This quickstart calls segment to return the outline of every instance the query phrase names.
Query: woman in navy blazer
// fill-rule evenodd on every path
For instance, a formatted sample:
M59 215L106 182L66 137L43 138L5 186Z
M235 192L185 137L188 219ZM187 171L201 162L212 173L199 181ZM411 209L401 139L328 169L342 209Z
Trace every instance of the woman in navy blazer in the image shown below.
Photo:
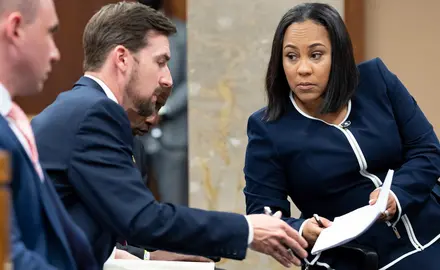
M287 12L280 21L275 34L266 79L268 106L250 115L247 130L249 139L244 168L246 183L245 190L247 214L263 213L265 205L271 207L273 212L281 210L285 221L302 233L312 247L322 229L312 217L315 213L322 217L324 227L331 226L330 220L368 204L374 204L380 187L389 168L395 171L387 209L372 227L353 242L377 251L380 269L439 269L440 207L432 192L440 175L440 151L439 142L433 129L414 99L395 75L391 73L380 59L369 60L356 67L349 35L343 22L336 10L325 4L308 3L297 6ZM310 256L305 262L310 269L358 269L360 263L341 249L335 248L323 252L314 258ZM301 219L290 217L289 196L302 213Z

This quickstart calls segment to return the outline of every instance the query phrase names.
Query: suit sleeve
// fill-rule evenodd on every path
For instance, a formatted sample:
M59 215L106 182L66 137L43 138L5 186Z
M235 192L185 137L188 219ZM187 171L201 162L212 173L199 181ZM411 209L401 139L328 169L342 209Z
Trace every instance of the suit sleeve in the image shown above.
M291 218L290 204L287 198L288 196L286 178L277 153L270 139L265 126L261 119L257 119L255 114L249 118L247 130L248 138L248 143L246 151L244 172L246 184L244 190L246 202L246 210L247 214L259 214L264 213L264 207L269 206L274 214L277 211L281 210L285 221L295 229L299 231L304 219Z
M121 107L109 99L100 101L87 111L76 135L76 140L68 171L69 176L79 195L94 216L117 234L125 239L130 243L141 246L181 253L194 254L205 256L218 256L236 259L244 259L247 250L248 226L245 218L240 214L216 212L158 203L142 182L139 170L134 166L131 147L133 142L129 121L126 114Z
M56 270L56 268L52 266L39 254L27 249L23 242L21 240L21 233L15 220L15 212L12 206L11 209L10 220L11 232L12 258L14 269L21 270L19 269L34 270Z
M403 148L404 158L404 162L402 166L395 171L393 180L392 189L398 200L399 215L404 214L411 209L419 206L428 199L440 175L440 151L439 142L431 124L429 122L414 99L396 75L390 72L382 61L378 59L377 64L380 71L386 84L388 97L392 106L395 120L399 130Z

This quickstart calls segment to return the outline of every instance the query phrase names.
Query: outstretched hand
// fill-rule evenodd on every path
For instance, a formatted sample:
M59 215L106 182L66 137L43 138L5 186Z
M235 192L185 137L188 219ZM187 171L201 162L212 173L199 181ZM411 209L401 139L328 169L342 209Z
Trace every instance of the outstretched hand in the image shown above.
M250 246L254 250L271 256L286 267L291 267L292 264L299 266L301 265L300 258L307 258L307 253L305 249L307 247L307 242L304 238L300 236L298 232L292 228L285 222L280 219L281 215L281 212L272 216L261 214L247 215L253 227L254 234L253 241ZM290 248L293 252L293 253L289 251Z

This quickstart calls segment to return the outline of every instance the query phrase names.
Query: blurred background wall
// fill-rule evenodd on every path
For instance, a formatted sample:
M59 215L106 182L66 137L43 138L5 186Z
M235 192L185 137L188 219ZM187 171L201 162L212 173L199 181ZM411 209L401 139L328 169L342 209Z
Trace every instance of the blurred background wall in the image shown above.
M279 0L275 1L261 0L238 1L234 0L188 0L188 70L189 92L189 147L190 169L190 206L207 209L245 213L245 207L243 191L244 184L243 169L245 148L247 143L246 127L248 118L251 113L264 106L264 78L270 53L272 40L277 24L286 11L302 1L294 0ZM244 262L224 260L217 266L227 269L256 270L285 269L270 257L250 252ZM333 5L340 13L344 15L344 0L328 0L322 1ZM293 217L298 217L299 213L296 208L292 208Z
M440 26L439 19L440 1L432 0L415 1L411 0L367 0L365 4L365 58L381 57L390 70L396 74L414 96L436 130L437 135L440 131L440 110L438 105L440 98L440 88L438 83L440 56L438 49L440 42Z

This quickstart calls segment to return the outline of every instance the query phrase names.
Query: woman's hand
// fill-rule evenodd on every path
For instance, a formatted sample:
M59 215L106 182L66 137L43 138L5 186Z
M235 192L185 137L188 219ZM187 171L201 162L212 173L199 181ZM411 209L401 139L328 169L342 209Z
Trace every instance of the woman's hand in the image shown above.
M396 212L397 206L394 195L390 192L389 196L388 197L387 207L385 211L386 212L383 212L379 218L379 220L386 221L392 220ZM370 195L370 199L369 204L373 206L376 202L378 198L380 192L380 188L376 188Z
M322 223L323 227L321 227L318 223L315 218L310 218L305 221L306 223L304 226L302 233L302 236L306 239L309 244L309 246L313 246L316 241L322 230L330 226L331 226L332 222L325 218L321 217L320 216L320 220Z

